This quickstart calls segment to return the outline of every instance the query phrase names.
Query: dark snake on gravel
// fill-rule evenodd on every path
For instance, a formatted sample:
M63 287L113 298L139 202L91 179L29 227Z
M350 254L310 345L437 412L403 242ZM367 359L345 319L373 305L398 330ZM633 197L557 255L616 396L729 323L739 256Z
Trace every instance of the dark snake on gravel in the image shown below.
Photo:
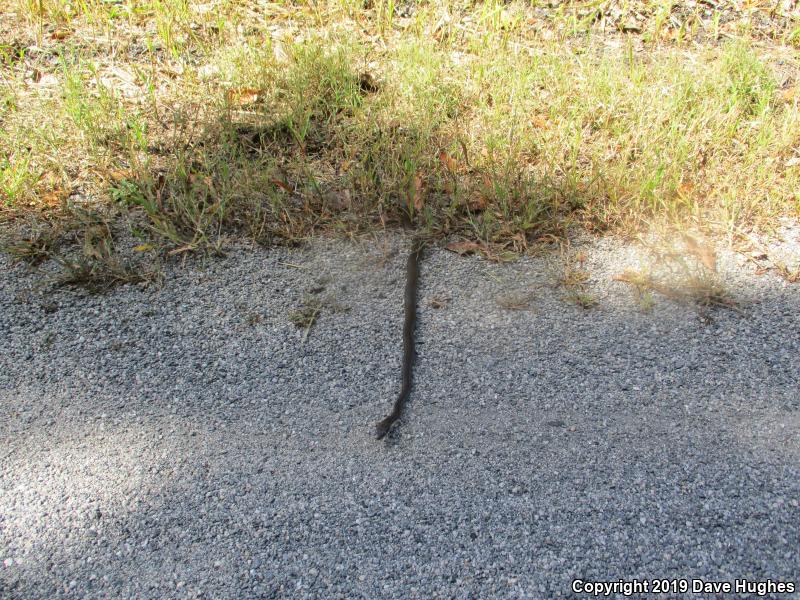
M386 436L400 416L410 393L412 385L412 372L415 355L415 348L414 335L417 313L417 297L419 270L419 265L423 247L423 241L415 235L412 242L412 247L407 260L404 308L405 315L403 334L402 386L391 413L376 425L376 434L378 441Z

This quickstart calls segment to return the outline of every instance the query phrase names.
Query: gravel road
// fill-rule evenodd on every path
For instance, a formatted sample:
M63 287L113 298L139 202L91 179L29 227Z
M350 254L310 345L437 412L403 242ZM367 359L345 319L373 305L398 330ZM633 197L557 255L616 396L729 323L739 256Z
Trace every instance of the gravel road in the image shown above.
M299 250L234 250L226 258L169 266L163 286L124 286L101 296L74 290L40 289L41 275L0 258L0 598L552 598L572 596L571 582L666 578L800 582L800 289L769 273L759 276L733 256L724 256L723 275L742 310L715 310L707 323L690 308L659 299L648 313L613 275L640 260L635 249L607 239L584 245L596 307L587 311L562 300L564 291L553 286L555 257L529 258L506 266L432 249L422 262L416 381L405 420L386 443L372 439L374 423L388 412L399 385L405 240L394 237L357 244L321 240ZM323 307L307 338L287 318L305 296L321 298ZM509 310L524 295L531 300L526 310Z

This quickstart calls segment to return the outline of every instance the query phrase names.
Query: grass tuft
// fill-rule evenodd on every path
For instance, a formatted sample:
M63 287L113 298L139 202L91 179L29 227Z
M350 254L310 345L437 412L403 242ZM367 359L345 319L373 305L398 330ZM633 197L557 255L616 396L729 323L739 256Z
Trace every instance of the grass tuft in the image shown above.
M628 270L614 277L615 281L620 281L631 286L642 308L648 311L652 306L654 293L673 301L700 309L720 308L737 309L738 303L722 282L717 270L717 258L711 242L684 232L683 235L668 235L646 244L650 251L652 262L643 270Z
M568 243L561 243L560 248L560 270L556 277L556 285L567 291L563 299L584 309L594 308L598 303L598 299L590 292L589 285L591 277L589 271L585 269L586 256L583 252L572 249Z

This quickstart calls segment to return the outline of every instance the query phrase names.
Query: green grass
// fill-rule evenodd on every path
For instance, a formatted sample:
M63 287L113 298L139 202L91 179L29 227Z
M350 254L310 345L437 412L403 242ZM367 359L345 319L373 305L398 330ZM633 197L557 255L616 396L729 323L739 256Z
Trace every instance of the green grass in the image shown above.
M799 94L789 94L798 77L796 19L777 17L767 32L742 23L734 14L676 13L678 3L637 2L616 14L611 2L569 3L541 13L539 3L420 2L415 13L405 17L398 2L376 1L369 6L348 0L272 4L255 10L249 3L230 0L207 5L176 1L19 0L2 25L13 34L0 50L0 216L15 223L32 212L69 219L76 202L106 215L128 216L139 237L173 255L196 250L219 252L231 236L245 236L262 243L293 242L326 230L351 234L394 222L409 207L432 235L454 234L508 251L520 252L536 241L576 226L631 235L665 221L721 235L743 228L768 229L777 216L800 213L800 127ZM635 34L620 33L635 15L646 15Z

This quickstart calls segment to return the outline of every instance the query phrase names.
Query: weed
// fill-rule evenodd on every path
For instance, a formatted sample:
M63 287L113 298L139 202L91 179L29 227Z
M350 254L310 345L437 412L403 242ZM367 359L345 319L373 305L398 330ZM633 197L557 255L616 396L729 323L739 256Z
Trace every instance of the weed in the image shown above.
M8 205L12 205L18 202L21 195L22 191L31 186L34 179L29 167L31 159L30 152L20 156L15 156L0 159L0 200Z
M76 259L57 257L56 261L64 270L55 278L55 285L60 286L82 287L91 293L104 293L118 285L138 283L149 283L156 280L159 276L159 272L151 269L145 270L139 267L124 263L115 258L109 258L104 260L90 259L83 257Z
M666 282L661 281L646 273L637 271L625 271L613 279L632 285L643 308L648 310L653 304L651 292L655 292L671 300L706 308L713 307L735 308L737 304L730 296L724 286L718 279L709 276L689 275L683 278Z
M48 259L57 252L65 240L65 227L51 223L35 225L32 231L13 236L2 245L2 250L9 254L14 260L21 260L33 265L37 265Z
M761 115L770 107L776 87L774 79L768 68L748 47L741 43L732 43L727 46L723 55L723 67L728 80L728 92L730 99L729 110L737 109L746 116Z
M56 337L55 333L51 332L47 332L43 338L40 347L42 351L49 351L52 347L55 341Z
M332 295L319 296L323 289L318 286L313 288L310 292L304 295L301 305L289 313L289 319L296 327L304 329L302 340L303 344L308 336L310 329L314 325L324 309L326 309L332 313L348 312L350 307L338 303Z
M313 302L309 303L305 303L299 308L293 311L289 315L289 319L295 326L307 329L315 323L322 307L321 303L317 302Z
M249 326L254 326L263 322L263 317L260 313L252 312L248 312L245 317L245 323Z
M16 260L21 260L35 266L51 259L62 268L54 281L57 286L67 285L85 288L94 293L106 292L117 284L151 282L161 276L156 268L136 264L123 260L115 254L112 232L108 221L97 214L74 208L46 221L35 222L27 226L27 231L21 231L11 235L1 248Z
M568 302L575 304L581 308L589 310L588 309L595 307L599 302L596 297L590 293L582 290L570 290L567 294L565 298Z
M444 308L450 304L451 300L450 296L443 295L436 295L431 298L429 304L430 308L439 309Z
M590 273L585 268L586 256L583 252L572 249L568 242L561 242L560 247L560 266L555 278L556 285L567 290L563 299L585 309L589 309L598 305L598 300L589 290Z
M115 254L112 232L108 222L95 215L83 215L85 224L82 228L83 234L81 253L77 256L67 253L52 254L52 259L62 267L62 272L56 279L56 285L61 286L66 285L85 288L92 293L106 292L117 285L133 283L145 283L153 281L159 277L159 272L152 268L146 268L123 260Z
M775 268L780 277L781 277L790 283L795 283L800 282L800 267L795 268L793 269L788 267L783 263L778 263Z
M653 308L655 304L655 299L653 295L649 290L645 289L640 289L636 291L639 304L643 312L650 312Z
M651 264L644 270L628 270L614 277L615 280L631 285L641 306L647 310L653 305L652 293L656 293L668 299L702 309L717 307L736 309L738 304L731 296L718 275L716 254L708 241L684 232L683 235L667 234L658 239L646 242L651 258Z
M323 307L323 303L317 297L306 296L301 306L289 313L289 319L296 327L304 329L302 343L306 341L310 330L317 320Z
M578 288L584 286L589 281L590 277L588 271L574 267L571 263L566 263L563 273L558 277L558 285L568 288Z

